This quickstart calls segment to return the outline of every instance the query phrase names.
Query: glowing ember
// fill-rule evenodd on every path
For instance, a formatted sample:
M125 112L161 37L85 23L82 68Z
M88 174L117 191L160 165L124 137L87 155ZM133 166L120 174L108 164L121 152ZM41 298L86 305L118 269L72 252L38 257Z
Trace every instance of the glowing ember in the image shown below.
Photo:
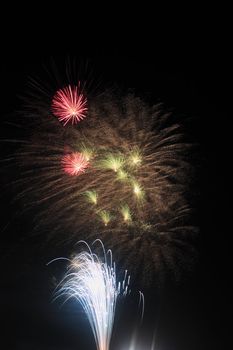
M70 122L73 124L75 124L86 117L85 113L87 110L87 100L82 93L79 92L79 87L75 86L70 86L70 85L66 87L57 91L53 98L52 105L52 111L55 116L58 117L59 121L63 122L64 126Z
M66 173L72 176L77 175L79 175L85 172L86 169L89 165L89 163L86 158L83 154L78 152L73 152L75 153L68 154L63 156L62 161L62 167L65 173Z

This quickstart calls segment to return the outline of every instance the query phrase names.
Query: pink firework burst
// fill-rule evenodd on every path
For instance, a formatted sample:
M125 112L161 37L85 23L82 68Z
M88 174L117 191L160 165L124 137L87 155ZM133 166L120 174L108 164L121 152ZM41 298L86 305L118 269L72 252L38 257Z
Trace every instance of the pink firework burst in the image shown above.
M62 89L58 90L55 94L52 101L52 111L55 116L58 117L59 121L63 122L64 126L71 121L72 124L76 124L81 120L86 117L85 113L87 110L87 100L81 92L80 94L80 88L76 86L72 86L68 85Z
M76 175L80 175L85 172L89 165L89 162L88 162L83 154L78 152L73 152L75 153L68 154L63 156L62 161L62 167L65 173L66 173L72 176Z

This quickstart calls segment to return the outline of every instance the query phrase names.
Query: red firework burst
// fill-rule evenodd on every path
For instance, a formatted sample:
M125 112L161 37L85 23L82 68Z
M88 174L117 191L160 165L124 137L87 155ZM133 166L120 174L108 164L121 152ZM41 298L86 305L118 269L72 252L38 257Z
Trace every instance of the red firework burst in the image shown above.
M65 173L66 173L72 176L76 175L80 175L85 172L86 168L89 166L89 162L88 162L83 154L78 152L73 152L75 153L68 154L63 156L62 161L62 167Z
M86 117L85 113L87 110L87 100L84 96L79 90L79 86L72 86L68 85L68 86L64 88L57 91L54 96L52 102L52 111L55 116L58 117L59 121L63 122L64 126L71 121L73 125L81 120Z

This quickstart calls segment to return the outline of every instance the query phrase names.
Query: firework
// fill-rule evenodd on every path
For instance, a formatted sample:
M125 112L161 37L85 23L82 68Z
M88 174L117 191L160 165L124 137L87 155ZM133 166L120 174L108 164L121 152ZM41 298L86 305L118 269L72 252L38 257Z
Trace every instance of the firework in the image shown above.
M76 300L80 303L88 319L95 339L96 345L98 350L109 350L116 306L119 295L127 296L129 277L126 270L122 281L117 280L115 265L112 260L112 254L110 250L106 253L102 244L99 240L103 248L104 256L103 262L100 257L93 253L87 244L88 251L84 251L75 256L72 260L69 260L69 268L65 276L59 284L55 292L55 299L64 297L66 302L72 298Z
M81 153L77 152L69 154L63 156L62 161L62 167L65 173L69 174L70 175L79 175L85 172L86 169L89 165L89 163L85 156Z
M90 202L90 203L95 205L97 204L98 196L96 191L94 190L91 190L87 191L84 193L86 197L88 202Z
M131 215L130 210L127 204L126 205L122 205L120 209L120 211L123 217L124 221L128 223L131 222L132 218Z
M71 121L72 124L74 124L85 118L85 114L87 110L87 101L83 94L79 92L79 87L75 86L70 86L70 85L62 89L58 90L54 96L52 103L52 111L55 116L65 125Z
M49 113L50 108L39 108L32 113L40 127L32 131L31 137L18 152L14 161L20 170L21 178L17 181L19 197L28 208L35 208L35 230L51 232L50 238L58 237L60 242L75 242L79 239L92 239L100 236L115 252L117 259L126 256L125 265L129 263L126 259L132 259L134 268L144 266L145 270L143 275L148 282L148 275L153 275L155 271L170 271L178 277L180 268L190 266L194 250L192 245L195 229L192 225L190 205L185 197L190 185L191 172L189 157L192 146L185 141L182 127L174 121L172 114L164 112L161 105L151 106L132 94L121 96L105 92L98 96L88 98L88 115L83 126L81 123L64 129ZM78 155L74 160L70 154ZM63 231L68 234L62 237Z
M106 227L108 225L112 218L112 217L111 213L106 210L101 210L99 213L100 218Z
M109 153L111 154L106 155L104 159L100 161L100 168L103 169L113 170L114 172L118 172L122 167L124 163L124 159L123 156L116 155Z
M142 161L142 155L140 154L140 150L136 148L131 152L131 153L128 160L131 166L135 167L140 165Z

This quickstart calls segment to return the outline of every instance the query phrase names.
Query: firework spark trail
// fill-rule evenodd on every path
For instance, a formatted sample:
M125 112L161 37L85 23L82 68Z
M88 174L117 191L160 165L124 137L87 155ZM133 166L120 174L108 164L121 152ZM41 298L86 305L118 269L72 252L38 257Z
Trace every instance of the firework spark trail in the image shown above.
M55 292L55 299L62 297L66 297L64 303L73 298L77 300L81 305L88 319L95 339L96 345L98 350L109 350L110 343L114 320L116 304L119 294L126 296L128 292L128 287L129 277L126 270L123 281L117 281L115 265L112 260L112 254L109 249L106 254L101 240L96 240L101 243L104 253L104 260L102 261L97 255L92 252L90 247L87 244L88 251L81 252L71 260L69 260L70 266L65 276L59 284Z
M52 232L51 238L59 236L59 241L75 241L79 239L96 238L96 232L101 232L101 238L117 253L135 261L134 267L146 264L144 277L151 271L151 275L157 270L172 270L179 265L184 265L182 255L189 260L192 255L192 238L195 231L189 220L191 211L184 195L189 188L190 173L189 152L193 147L185 141L181 126L173 122L170 113L163 113L161 105L149 106L133 95L117 96L107 93L88 99L88 116L76 126L63 128L49 112L50 106L46 109L36 105L32 114L32 120L36 120L37 126L32 132L30 140L16 153L15 162L20 172L20 179L16 181L18 197L29 208L35 208L35 230ZM61 160L73 153L83 154L88 165L84 173L64 172ZM60 231L69 233L63 240Z

